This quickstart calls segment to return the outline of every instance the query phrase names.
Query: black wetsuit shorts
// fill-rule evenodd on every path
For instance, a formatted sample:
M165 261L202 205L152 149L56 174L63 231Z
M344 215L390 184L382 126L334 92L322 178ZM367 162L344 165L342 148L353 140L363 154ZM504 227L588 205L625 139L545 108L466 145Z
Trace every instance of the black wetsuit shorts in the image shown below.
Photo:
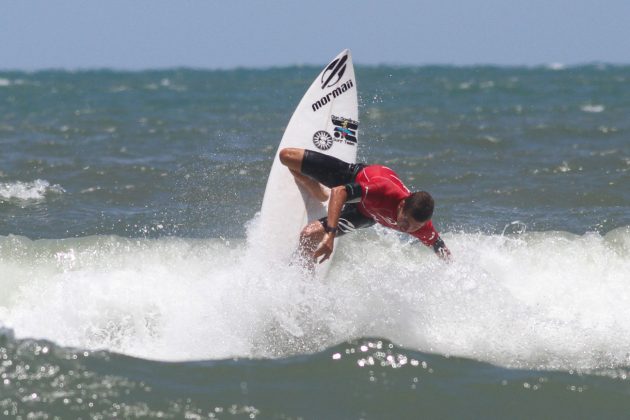
M356 176L366 165L361 163L355 164L351 164L330 156L315 151L305 150L301 169L301 173L314 179L320 183L330 188L341 186L345 186L349 196L348 200L352 201L360 199L360 190L355 182ZM368 227L375 224L374 220L363 215L358 209L358 203L352 202L347 202L343 207L341 212L338 226L339 230L337 236L354 231L355 229ZM327 226L327 217L319 219L325 229Z

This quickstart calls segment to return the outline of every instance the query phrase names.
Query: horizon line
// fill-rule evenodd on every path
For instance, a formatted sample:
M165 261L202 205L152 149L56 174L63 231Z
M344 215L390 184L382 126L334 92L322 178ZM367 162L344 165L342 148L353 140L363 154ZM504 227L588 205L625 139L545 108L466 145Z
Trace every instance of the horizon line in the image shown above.
M29 73L46 72L68 72L72 73L102 71L125 72L166 71L182 70L191 71L236 71L240 70L259 71L292 68L322 67L327 63L295 63L293 64L252 66L248 65L222 66L211 67L209 66L175 65L148 67L102 66L75 66L71 67L57 66L29 68L20 68L0 67L0 72L6 73L17 72ZM594 60L576 63L553 62L532 64L512 64L490 63L463 64L449 63L424 63L420 64L398 63L373 63L367 64L355 63L355 67L372 68L388 67L393 68L428 68L435 67L464 69L469 68L501 68L538 69L543 68L551 70L560 70L584 67L623 67L630 66L630 62L610 62Z

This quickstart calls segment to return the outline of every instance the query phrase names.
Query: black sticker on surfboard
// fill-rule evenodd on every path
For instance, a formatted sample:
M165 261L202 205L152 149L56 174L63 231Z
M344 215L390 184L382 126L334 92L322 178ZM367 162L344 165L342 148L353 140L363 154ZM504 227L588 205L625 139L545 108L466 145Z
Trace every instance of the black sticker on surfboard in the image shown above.
M331 148L333 144L333 139L331 135L326 131L318 131L314 134L313 139L313 143L318 149L323 150L327 150Z
M342 140L346 142L346 144L357 144L357 138L358 122L347 118L335 116L331 116L333 125L335 126L333 134L335 138L340 141Z
M322 90L333 86L339 82L345 72L346 68L346 63L348 59L348 55L347 54L342 57L331 62L322 74L322 80L321 78L322 86Z

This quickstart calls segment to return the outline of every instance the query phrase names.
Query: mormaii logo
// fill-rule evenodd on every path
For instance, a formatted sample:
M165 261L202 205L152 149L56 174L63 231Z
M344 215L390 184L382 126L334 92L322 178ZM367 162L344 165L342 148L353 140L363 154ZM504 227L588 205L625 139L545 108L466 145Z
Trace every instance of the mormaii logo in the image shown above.
M315 102L311 106L313 111L315 112L319 110L323 106L329 103L332 99L336 98L344 93L350 89L354 87L352 79L349 79L348 81L337 87L331 92L327 94Z
M331 87L338 83L341 78L345 72L348 55L344 55L344 56L331 62L328 66L323 72L321 81L322 83L322 89L327 89L325 88Z

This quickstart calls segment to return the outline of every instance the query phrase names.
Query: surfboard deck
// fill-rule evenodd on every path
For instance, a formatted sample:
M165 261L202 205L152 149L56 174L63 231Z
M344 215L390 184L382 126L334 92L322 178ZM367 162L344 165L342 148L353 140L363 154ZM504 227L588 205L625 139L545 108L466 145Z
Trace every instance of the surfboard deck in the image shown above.
M283 148L292 147L313 150L338 158L349 163L355 163L358 143L358 104L357 89L351 52L347 49L337 55L319 74L312 83L297 106L285 130L274 159L267 182L260 215L260 226L265 243L266 251L269 257L280 260L287 260L293 255L298 246L300 232L308 222L327 215L327 203L321 203L312 197L296 183L290 171L279 161L279 153ZM326 272L328 268L327 261L319 271Z

